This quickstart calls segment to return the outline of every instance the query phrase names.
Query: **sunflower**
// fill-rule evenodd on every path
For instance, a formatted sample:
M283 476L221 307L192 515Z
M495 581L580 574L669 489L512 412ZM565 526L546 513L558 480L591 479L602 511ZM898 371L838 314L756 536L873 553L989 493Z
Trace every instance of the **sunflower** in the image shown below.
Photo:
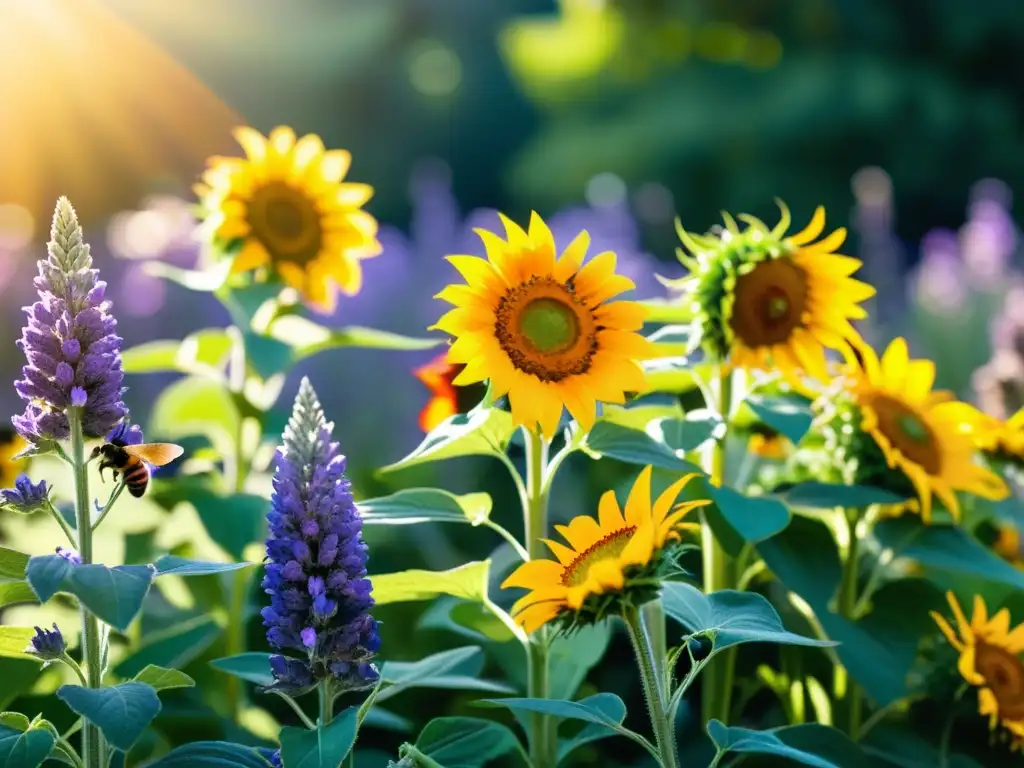
M0 488L11 488L20 474L27 468L28 461L24 459L14 459L16 455L27 447L27 443L12 429L3 427L0 431Z
M1024 549L1020 529L1014 524L1007 521L1001 521L996 524L995 538L992 543L992 550L1003 559L1019 569L1024 569Z
M786 458L790 453L793 447L792 443L782 434L768 428L759 428L750 433L747 443L747 449L750 453L763 459L778 460Z
M676 252L691 274L668 285L682 289L694 305L695 314L691 330L691 345L701 345L712 359L726 363L729 367L780 371L791 383L799 386L802 372L822 381L828 380L825 348L848 352L863 343L850 321L868 316L859 303L875 294L873 287L850 277L862 265L859 260L833 252L845 242L846 230L841 228L815 243L825 224L825 210L819 206L807 227L797 234L785 236L791 220L788 210L780 201L781 221L772 229L756 218L743 214L738 217L748 226L741 230L731 216L724 214L726 228L718 237L689 234L677 222L677 231L689 254L681 249Z
M569 546L544 539L557 561L538 559L524 563L504 581L502 589L516 587L532 590L513 606L513 615L528 633L557 618L563 618L570 625L599 619L608 613L610 602L602 598L620 596L642 602L654 596L651 585L665 559L659 556L668 543L679 539L681 531L700 529L696 523L683 522L684 517L694 509L710 504L709 500L701 499L675 504L678 495L695 474L686 475L671 485L651 504L651 469L649 465L641 471L630 492L624 511L620 509L613 491L607 491L600 499L597 519L583 515L556 529Z
M475 385L463 387L454 385L453 381L463 369L464 365L449 363L446 358L446 353L442 353L426 364L413 370L413 375L428 388L432 396L419 414L419 426L425 432L429 432L452 416L467 412L482 399L484 393L482 387Z
M323 312L333 311L336 301L335 283L345 295L355 295L360 290L362 279L360 260L377 255L382 249L376 238L378 226L376 220L361 208L371 197L374 189L367 184L341 183L351 163L351 154L343 149L326 151L320 138L312 133L298 139L290 127L276 127L267 138L250 127L239 127L232 134L244 149L247 158L211 157L201 185L195 188L209 214L206 225L218 241L238 248L232 268L236 273L267 267L296 289L313 308Z
M551 438L555 432L564 406L585 430L594 425L597 401L624 404L625 393L645 390L646 380L638 361L658 355L657 346L639 335L646 313L641 304L612 298L635 287L632 281L615 273L616 255L606 251L583 263L590 239L584 230L558 256L551 230L535 212L526 231L502 215L507 240L481 228L476 230L486 247L487 259L457 254L447 258L467 282L448 286L436 296L455 305L433 327L456 337L447 353L448 362L466 366L453 383L458 386L489 380L492 397L508 396L514 422Z
M978 448L994 459L1015 464L1024 464L1024 407L1004 422L994 418L986 420L976 432L976 443Z
M1017 625L1011 632L1009 611L1004 607L988 620L986 606L981 596L975 596L972 619L968 622L953 593L948 591L947 597L957 624L957 632L943 616L933 611L931 615L948 641L959 653L958 672L969 684L978 688L980 714L988 716L993 729L999 724L1005 727L1015 741L1024 740L1024 661L1020 658L1024 647L1024 623Z
M865 347L861 349L861 365L852 368L849 390L860 416L860 431L870 436L881 453L889 470L898 470L909 480L920 503L920 513L925 523L931 520L932 494L938 497L955 518L959 518L959 504L954 491L965 491L990 500L1004 499L1009 492L1005 482L993 472L975 463L975 433L985 417L972 406L951 399L948 392L931 390L935 374L935 364L927 360L910 360L905 340L897 337L888 347L880 360L872 349Z

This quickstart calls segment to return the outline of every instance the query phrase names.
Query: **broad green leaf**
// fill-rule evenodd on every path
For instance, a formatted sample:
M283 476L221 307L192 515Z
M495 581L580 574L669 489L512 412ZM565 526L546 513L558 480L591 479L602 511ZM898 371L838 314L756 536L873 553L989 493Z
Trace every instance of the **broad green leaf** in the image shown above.
M200 292L214 292L219 290L224 284L230 272L232 259L222 259L204 271L185 269L157 260L148 261L143 264L143 269L147 274L177 283L190 290Z
M724 427L721 417L716 413L708 409L700 409L688 412L683 419L675 418L661 419L647 427L646 432L657 441L665 445L672 450L685 454L695 450L704 444L720 435Z
M200 655L223 634L223 628L211 617L204 615L182 623L175 624L162 631L144 637L141 646L137 647L133 653L122 660L115 669L116 673L123 678L134 677L145 668L152 665L174 668L183 667Z
M424 463L472 455L488 455L493 456L503 454L515 430L510 413L498 409L479 406L465 414L456 414L432 430L415 450L399 461L382 468L380 472L390 472Z
M806 399L785 395L773 396L751 395L745 401L761 421L790 440L793 444L798 444L810 428L813 418L809 403Z
M217 669L228 674L264 687L273 686L274 678L271 672L270 661L271 654L258 652L248 652L211 661L210 664Z
M932 768L943 764L943 756L937 747L908 728L888 723L882 723L871 730L861 742L863 753L876 761L864 767L871 768L879 764L895 766L899 768ZM945 768L983 768L980 764L963 754L951 754L945 756Z
M415 351L429 349L439 346L444 340L440 338L414 338L366 327L350 326L337 329L329 329L299 315L285 315L273 321L268 328L268 334L273 338L290 346L297 361L326 350L345 347L351 347L403 351Z
M31 558L27 571L28 580L41 602L46 602L58 591L68 592L76 596L82 604L104 622L121 631L125 631L139 611L156 573L151 566L130 565L111 568L98 564L88 565L73 565L57 554Z
M25 649L29 647L31 639L35 634L34 628L6 626L0 626L0 657L19 659L32 659L36 658L25 653Z
M599 420L585 438L585 444L588 451L599 456L607 457L630 464L647 465L680 472L700 472L697 467L679 457L675 451L646 433L603 420Z
M488 608L478 603L467 602L451 597L438 598L421 616L417 626L426 628L443 629L454 632L475 642L495 641L501 643L511 640L515 637L507 626Z
M427 687L472 690L484 690L494 692L512 692L509 688L499 683L478 679L484 664L484 657L480 647L468 646L438 653L414 662L385 662L381 671L381 677L388 685L380 690L375 701L381 703L407 689Z
M646 431L653 421L660 420L683 419L684 413L677 397L673 396L655 395L645 397L632 402L625 406L619 406L607 404L603 407L602 420L635 430Z
M233 454L236 438L241 429L241 416L231 394L224 383L207 378L191 376L177 381L165 388L154 404L147 433L170 440L193 436L204 436L223 457Z
M552 642L549 650L550 678L550 697L558 699L572 699L592 668L596 666L604 656L610 641L611 631L610 625L606 622L585 627L568 635L557 636Z
M16 550L0 546L0 577L12 579L24 579L30 556Z
M874 535L883 546L894 551L896 555L913 559L932 568L958 574L967 574L980 577L986 580L1012 586L1019 590L1024 589L1024 573L996 555L959 527L944 525L926 525L914 516L903 516L899 518L880 521L874 528Z
M620 698L611 694L605 694L603 698L596 704L588 699L576 702L564 700L524 698L488 699L477 702L482 705L504 707L514 711L536 712L552 715L558 718L578 720L610 728L614 730L619 727L619 721L609 714L612 708L626 710ZM618 705L613 705L613 700L617 700Z
M0 686L0 708L4 708L30 690L40 676L42 669L38 659L20 653L6 652L6 648L17 647L17 638L5 638L4 629L11 629L18 630L23 629L16 627L6 628L0 627L0 680L3 680L3 686ZM29 637L34 634L34 630L27 628L23 628L29 633ZM27 647L30 641L26 640L22 648Z
M443 765L459 766L463 768L477 768L520 748L517 737L506 725L478 718L458 717L440 717L432 720L425 726L415 743L416 748L428 757Z
M693 364L685 357L676 357L648 360L643 362L642 366L645 372L649 392L654 393L686 394L695 390L699 387L698 376L700 381L709 381L714 374L712 365L708 363L701 363Z
M29 584L25 581L16 580L4 581L0 580L0 607L13 604L31 602L37 602L36 596Z
M248 364L260 378L265 380L277 373L289 371L295 362L294 352L290 345L276 339L251 332L245 332L243 336Z
M180 746L155 762L150 764L148 768L267 768L271 765L254 749L233 743L214 741L199 741Z
M174 371L178 370L176 365L178 352L181 342L177 340L154 340L126 349L122 353L122 360L125 373L133 374Z
M134 681L148 685L157 691L179 688L189 688L195 686L195 682L191 677L177 669L170 669L150 664L145 667L134 677Z
M673 299L659 298L642 299L638 303L647 309L646 323L675 324L666 326L666 333L680 334L685 330L688 336L689 325L681 325L690 322L693 318L693 308L689 302ZM656 340L658 332L648 337L652 340Z
M138 682L128 682L95 690L73 685L65 685L58 689L56 695L78 714L100 728L109 743L118 749L127 752L160 711L161 705L156 692L150 685Z
M230 555L238 560L242 559L245 548L254 541L260 541L266 538L266 514L270 505L267 500L259 496L244 494L236 494L229 496L222 496L206 489L190 494L187 500L194 506L200 519L211 538Z
M777 500L768 498L746 496L729 487L715 487L708 485L709 494L718 510L732 529L746 542L755 543L768 539L786 528L790 521L791 515L786 506Z
M589 723L571 737L561 741L558 746L557 759L559 763L575 750L588 743L615 735L613 731L603 724ZM580 704L590 709L601 711L605 716L621 725L626 715L626 708L622 700L613 694L605 693L599 693L581 700Z
M844 734L835 728L816 723L809 723L798 725L775 728L771 732L787 746L832 762L844 768L877 768L877 763L866 754L859 744L853 742Z
M280 736L282 762L285 768L338 768L351 750L354 744L357 730L357 708L349 707L334 718L328 725L319 727L315 730L286 727L282 729Z
M833 484L814 482L806 482L791 486L780 492L771 494L785 501L789 506L816 509L833 509L839 507L860 509L876 504L898 504L907 500L885 489L868 486Z
M373 706L365 715L362 725L381 729L397 733L411 733L413 729L413 724L411 720L378 706Z
M692 635L707 633L712 639L711 655L738 644L758 642L821 647L835 644L798 635L786 630L773 606L762 596L755 593L723 590L707 595L691 585L678 582L666 582L663 587L662 597L666 613L684 625Z
M436 488L414 488L400 491L389 496L361 501L357 505L365 524L386 524L399 525L426 522L454 522L478 525L488 520L494 503L488 493L475 493L456 495Z
M471 562L446 571L431 571L415 569L396 573L376 575L370 577L373 587L373 595L376 603L382 605L391 603L429 600L441 595L448 595L467 600L482 602L487 595L490 560Z
M27 716L19 712L8 712L0 712L0 726L15 730L21 732L28 730L30 726L31 722Z
M55 739L52 733L44 728L34 728L30 730L22 731L0 725L0 768L35 768L43 763L53 750Z
M759 754L776 756L816 768L844 768L837 764L813 754L789 746L772 731L757 731L739 727L729 727L717 720L711 720L707 725L707 732L712 741L721 752L730 752L742 754Z
M226 362L233 344L231 337L224 328L208 328L193 333L180 340L160 340L148 342L126 350L122 354L125 373L138 373L175 372L195 374L219 374Z
M248 562L223 563L192 560L170 555L165 555L157 560L153 565L156 571L156 576L168 575L185 576L201 576L237 570L255 565Z

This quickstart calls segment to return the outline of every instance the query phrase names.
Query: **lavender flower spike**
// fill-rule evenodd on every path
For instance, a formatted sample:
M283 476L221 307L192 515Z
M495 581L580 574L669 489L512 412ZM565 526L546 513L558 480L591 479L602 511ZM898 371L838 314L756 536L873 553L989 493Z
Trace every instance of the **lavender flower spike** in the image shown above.
M276 682L272 688L293 693L305 692L322 683L335 693L373 686L379 675L371 660L380 646L377 623L370 615L372 585L366 574L367 548L361 535L362 521L355 506L345 473L346 461L331 438L334 424L328 423L309 379L303 379L277 458L269 519L268 561L262 585L271 602L262 612L269 644L277 650L296 652L299 656L272 655L271 666Z
M19 434L31 443L68 439L70 432L68 409L75 406L81 409L85 437L103 437L126 416L122 385L121 340L116 334L116 322L109 312L109 302L104 300L106 282L100 281L74 210L67 198L60 197L54 214L47 258L38 262L38 275L34 280L40 299L26 309L27 319L19 345L27 357L22 379L14 383L18 394L27 403L24 413L12 420Z

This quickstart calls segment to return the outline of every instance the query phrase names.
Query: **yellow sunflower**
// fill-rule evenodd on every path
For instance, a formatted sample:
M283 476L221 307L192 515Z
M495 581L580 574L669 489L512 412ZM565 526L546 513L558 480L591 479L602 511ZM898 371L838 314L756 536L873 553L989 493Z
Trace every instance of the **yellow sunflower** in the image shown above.
M691 274L673 285L683 288L696 309L691 336L714 359L742 369L778 370L790 381L799 386L802 372L824 382L828 377L825 348L849 353L851 345L860 346L863 342L850 321L868 316L858 303L875 295L874 287L850 277L862 266L859 260L835 253L845 240L846 231L843 227L814 243L825 227L825 209L818 207L806 229L787 237L790 220L788 209L780 202L781 221L772 229L756 218L745 214L738 216L747 226L741 230L731 216L725 214L726 228L719 237L694 235L677 226L679 236L690 253L678 251L679 257Z
M932 507L932 494L937 495L955 519L959 517L959 506L955 491L960 490L991 500L1005 499L1009 491L1004 481L993 472L975 463L975 433L984 416L972 406L950 399L948 392L932 390L935 373L934 363L928 360L910 360L905 340L897 337L888 347L880 360L872 349L865 347L861 349L861 365L853 369L851 393L861 415L861 430L870 435L881 451L889 468L901 471L913 485L919 500L922 519L930 523Z
M25 471L28 461L23 459L19 460L13 459L16 455L27 447L27 443L11 428L0 429L0 488L11 488L20 474Z
M1024 647L1024 623L1018 624L1011 632L1009 611L1004 607L989 619L984 599L975 595L972 619L968 622L953 593L948 591L947 597L957 624L956 632L944 617L933 611L931 615L948 641L959 653L958 671L967 682L979 689L979 713L989 717L991 729L1001 723L1016 741L1024 738L1024 661L1020 658Z
M318 311L332 312L336 301L335 283L345 295L355 295L361 288L362 272L360 260L378 255L382 249L376 237L379 224L362 208L374 192L368 184L341 183L350 166L351 154L344 150L326 150L320 138L312 133L298 139L290 127L276 127L267 138L250 127L239 127L232 134L244 149L247 158L213 157L196 191L211 214L206 223L215 238L226 243L240 243L232 268L237 273L268 266Z
M616 256L610 252L601 253L583 264L590 238L584 230L558 256L551 230L535 212L526 231L502 215L507 240L486 230L476 229L486 248L487 259L459 254L447 257L467 282L448 286L436 296L454 305L433 327L455 336L447 357L449 363L466 365L453 384L459 387L489 379L492 397L508 396L514 422L551 438L555 432L564 406L585 430L595 422L597 401L624 404L625 393L644 391L647 382L638 361L659 355L656 346L638 334L647 312L637 303L613 298L635 286L631 279L615 274Z
M1005 521L1001 521L996 524L996 537L992 544L992 548L995 553L1008 562L1018 568L1024 570L1024 549L1020 530L1015 524Z
M586 515L576 517L566 526L555 526L568 545L544 540L558 561L538 559L524 563L504 581L502 588L523 588L532 590L512 607L513 617L529 633L566 613L579 613L589 597L624 592L645 576L648 582L659 564L658 555L668 542L678 539L682 530L699 530L699 524L683 522L683 518L692 510L712 503L706 499L692 500L675 505L676 497L695 474L686 475L667 488L652 504L651 495L652 467L643 468L632 488L623 512L620 508L613 491L606 492L600 499L597 519Z
M976 443L979 449L996 458L1017 463L1024 463L1024 407L1004 422L993 418L986 421L976 432Z

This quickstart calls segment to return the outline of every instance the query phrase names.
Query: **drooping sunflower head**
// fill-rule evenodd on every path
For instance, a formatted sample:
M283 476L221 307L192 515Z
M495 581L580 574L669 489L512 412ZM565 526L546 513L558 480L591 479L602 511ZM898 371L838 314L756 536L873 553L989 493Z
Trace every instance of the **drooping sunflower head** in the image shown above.
M589 516L578 516L565 526L555 526L567 545L545 540L556 560L537 559L524 563L502 583L502 588L520 587L531 591L513 606L513 616L529 633L547 623L558 621L564 630L592 623L616 612L625 600L636 606L656 597L658 590L655 582L667 565L666 547L679 539L682 531L700 527L684 520L688 512L711 503L705 498L676 504L677 497L694 475L683 476L651 503L651 467L646 467L636 479L623 511L619 506L613 491L606 492L600 499L597 520Z
M955 628L941 615L933 611L931 615L950 644L959 653L958 670L965 681L978 690L979 714L988 717L991 729L1002 725L1014 740L1024 739L1024 660L1020 657L1024 649L1024 622L1011 630L1009 612L1005 607L988 619L985 601L979 596L975 596L972 618L968 621L955 596L950 591L947 596L956 624Z
M846 482L879 486L918 500L921 518L927 523L932 519L932 495L937 496L956 520L960 510L956 492L962 491L995 501L1007 497L1009 490L1000 476L975 462L975 434L984 417L974 407L955 400L949 392L932 390L936 366L929 360L910 360L905 340L899 337L890 344L881 359L866 345L860 349L860 364L852 365L821 400L831 417L824 426L827 445L838 465L843 467Z
M846 231L842 227L818 242L813 242L824 229L824 209L819 207L804 231L786 236L791 216L780 201L781 219L773 229L746 213L738 217L747 226L741 230L731 216L724 214L726 228L717 236L701 236L686 232L679 223L676 228L686 250L676 251L691 274L675 285L683 288L694 309L691 343L695 348L699 343L711 358L739 368L777 370L796 383L802 373L823 381L828 378L825 348L847 352L851 344L862 343L850 320L867 317L859 303L875 294L873 287L850 277L861 266L861 261L833 252L845 241Z
M245 151L246 158L212 157L202 183L195 188L208 215L204 226L217 243L234 254L233 270L237 273L264 268L297 290L312 307L325 313L334 310L337 286L345 295L356 295L362 284L361 260L377 255L382 249L376 237L378 224L362 207L374 193L370 185L343 182L352 158L346 150L326 150L319 136L309 134L297 139L291 127L276 127L267 138L250 127L239 127L233 134Z
M433 327L455 336L447 355L448 362L465 366L453 384L464 385L488 380L492 397L508 396L514 422L549 437L555 434L564 406L586 431L595 423L597 402L623 404L627 393L645 390L646 382L639 360L658 355L657 347L639 334L646 312L637 302L612 299L635 286L631 280L615 273L616 254L604 251L583 264L589 241L589 234L581 232L558 256L551 230L535 212L526 231L502 215L507 240L481 228L476 230L486 247L487 259L458 254L447 258L467 282L449 286L436 296L454 305Z
M413 375L428 388L431 396L419 414L419 426L425 432L429 432L452 416L467 412L482 399L484 392L480 385L458 386L454 385L454 380L463 369L464 365L449 363L445 352L423 365L413 370Z
M14 459L24 449L29 445L11 428L1 428L0 433L0 488L12 488L19 475L26 471L28 459Z

